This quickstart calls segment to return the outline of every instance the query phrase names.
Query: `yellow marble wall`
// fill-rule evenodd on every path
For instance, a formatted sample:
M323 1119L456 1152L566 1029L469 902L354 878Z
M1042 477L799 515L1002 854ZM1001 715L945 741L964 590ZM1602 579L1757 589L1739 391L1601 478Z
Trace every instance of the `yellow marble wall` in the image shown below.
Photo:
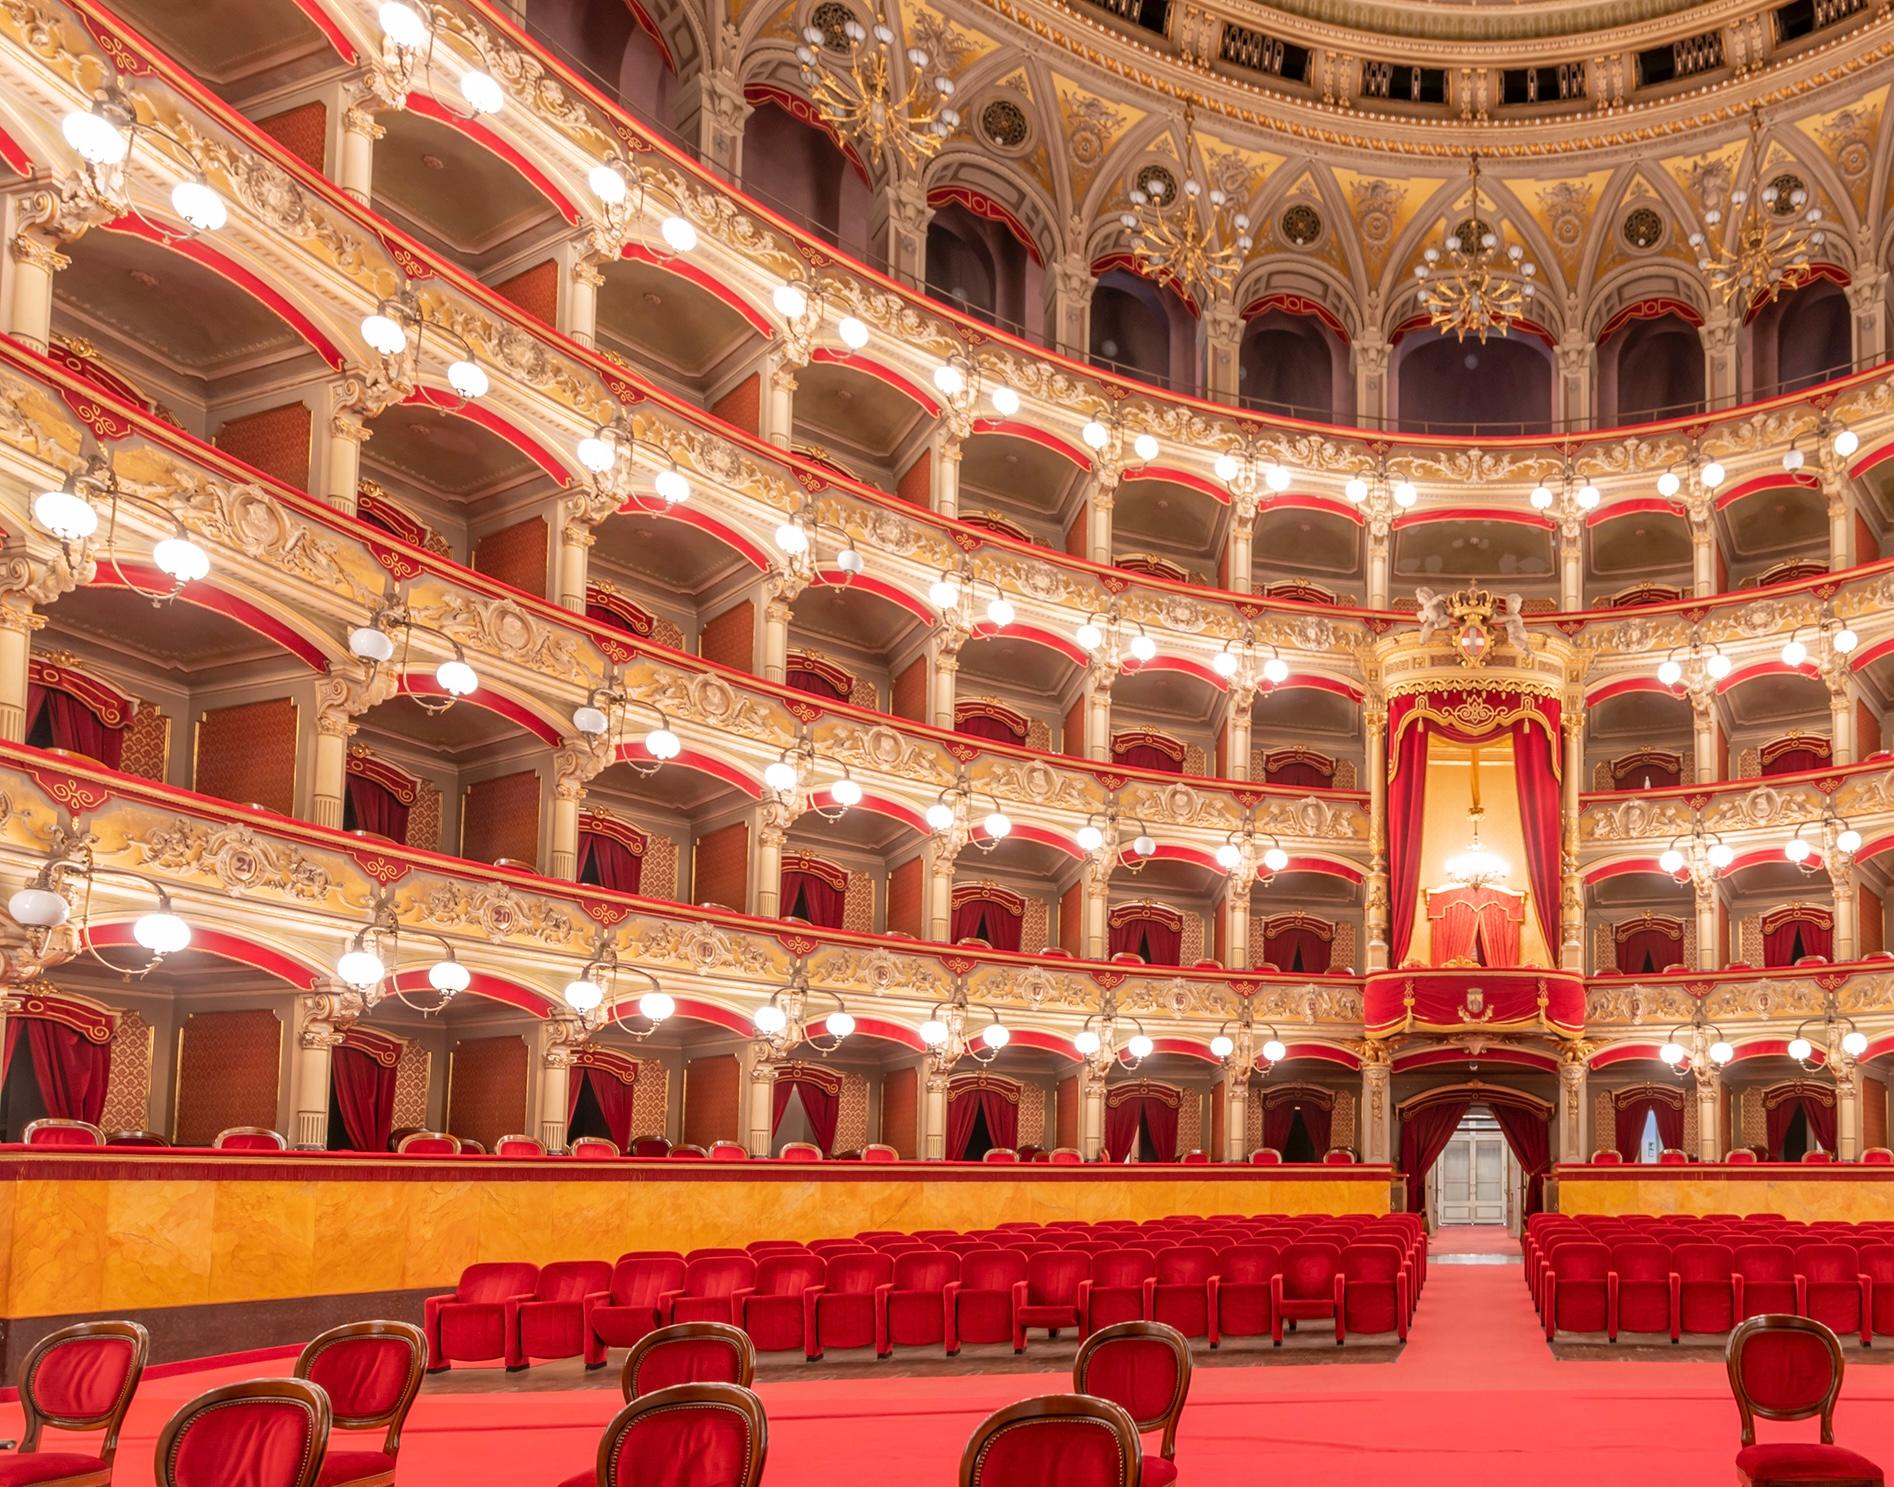
M878 1180L823 1180L788 1174L725 1179L508 1180L503 1170L411 1180L354 1180L340 1173L320 1181L286 1177L205 1181L166 1177L166 1157L139 1158L140 1175L93 1180L34 1174L42 1159L17 1157L13 1182L0 1184L0 1291L10 1318L448 1286L475 1261L613 1258L630 1249L739 1245L761 1236L804 1240L874 1229L990 1227L1007 1220L1146 1218L1176 1214L1385 1212L1389 1201L1386 1169L1342 1179L1178 1176L1145 1181L1091 1173L1062 1179L1031 1175L955 1180L909 1172Z
M1589 1178L1581 1172L1564 1171L1559 1174L1558 1211L1567 1214L1624 1214L1779 1213L1792 1220L1894 1221L1894 1168L1849 1168L1830 1178L1811 1177L1791 1166L1758 1178L1729 1175L1758 1171L1754 1168L1717 1169L1686 1166L1645 1177Z

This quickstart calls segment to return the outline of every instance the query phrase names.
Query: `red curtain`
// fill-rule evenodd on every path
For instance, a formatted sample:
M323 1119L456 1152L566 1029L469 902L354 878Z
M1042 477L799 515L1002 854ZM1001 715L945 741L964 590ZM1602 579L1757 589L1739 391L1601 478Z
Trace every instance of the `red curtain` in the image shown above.
M1764 933L1764 968L1791 966L1803 956L1817 955L1826 957L1832 953L1832 928L1824 927L1810 920L1797 918L1784 921Z
M1561 861L1563 828L1557 755L1560 745L1558 704L1541 700L1540 711L1549 718L1550 736L1534 726L1516 723L1512 731L1515 776L1528 879L1538 920L1552 964L1559 965L1561 950ZM1501 964L1519 964L1517 951ZM1495 948L1489 935L1488 949Z
M94 712L75 696L57 687L29 684L25 728L29 738L43 714L48 724L52 746L84 755L114 769L120 766L124 732L107 727Z
M969 713L958 718L955 724L955 730L965 736L1001 742L1019 746L1025 742L1025 735L1016 732L1001 720L985 713Z
M333 1050L331 1061L332 1082L339 1112L351 1150L381 1154L389 1149L397 1079L396 1071L362 1050L342 1045Z
M1306 761L1296 761L1269 767L1265 771L1266 783L1283 786L1309 788L1330 788L1333 783L1333 773Z
M1113 955L1126 952L1141 955L1147 964L1175 966L1181 964L1181 927L1172 927L1153 918L1127 917L1124 922L1109 926L1109 953Z
M798 915L814 926L826 928L841 928L843 924L846 892L815 874L784 868L781 878L779 909L784 916Z
M1667 966L1681 962L1683 958L1683 940L1681 931L1650 927L1633 931L1617 946L1617 968L1623 974L1641 974L1661 971Z
M1424 1106L1403 1118L1401 1140L1401 1169L1406 1176L1408 1212L1425 1212L1425 1178L1453 1136L1471 1103L1466 1100L1454 1100Z
M41 1097L49 1117L98 1123L103 1111L110 1072L110 1043L96 1043L71 1027L42 1017L25 1018L30 1055Z
M964 1159L977 1117L984 1116L989 1139L997 1147L1015 1147L1017 1143L1018 1119L1018 1104L994 1088L968 1087L950 1095L947 1111L946 1153L949 1159Z
M1480 890L1464 888L1454 892L1429 894L1428 908L1432 934L1431 959L1436 966L1446 966L1474 960L1481 915Z
M1760 767L1761 776L1767 777L1825 768L1830 764L1830 751L1811 748L1795 748L1786 750L1762 761Z
M792 1092L799 1094L815 1142L826 1156L832 1156L839 1115L839 1090L833 1094L812 1081L779 1074L773 1086L772 1137L780 1126Z
M1613 772L1613 788L1618 789L1644 789L1673 788L1681 783L1679 769L1672 766L1649 763L1633 763Z
M1656 1129L1660 1148L1681 1148L1683 1136L1683 1111L1681 1102L1674 1105L1661 1100L1642 1097L1617 1108L1614 1134L1616 1150L1625 1161L1637 1161L1647 1111L1655 1111Z
M1544 1180L1550 1165L1550 1119L1524 1106L1495 1103L1489 1107L1526 1179L1525 1214L1542 1212Z
M848 694L827 677L819 673L798 667L792 663L785 670L785 684L791 688L807 694L838 701L848 701Z
M608 1072L577 1066L573 1071L576 1076L570 1080L568 1094L568 1122L576 1112L582 1089L589 1087L605 1124L608 1136L622 1151L629 1149L632 1137L633 1097L636 1083L627 1083Z
M968 937L983 939L996 950L1016 951L1020 948L1022 932L1022 916L1014 913L1006 906L989 899L969 899L952 909L952 939L957 942Z
M1392 902L1392 966L1399 968L1407 962L1420 903L1420 880L1427 741L1423 726L1412 726L1400 734L1391 747L1388 798L1389 879ZM1409 700L1397 698L1390 708L1391 723L1401 715L1396 709Z
M602 889L636 894L640 891L642 858L616 838L598 832L580 831L578 848L578 877L580 882L588 882L588 871Z
M1264 1107L1262 1122L1262 1146L1281 1153L1290 1137L1297 1109L1293 1102L1286 1100L1279 1104Z
M1770 1157L1777 1160L1782 1158L1788 1131L1798 1111L1805 1115L1811 1137L1824 1151L1835 1152L1837 1137L1837 1111L1834 1104L1804 1096L1781 1101L1765 1110L1766 1136Z
M1265 960L1285 971L1318 974L1328 972L1332 963L1332 942L1308 928L1292 928L1266 936L1264 944Z
M1154 1096L1141 1096L1124 1099L1115 1105L1106 1105L1104 1143L1108 1158L1116 1163L1124 1161L1137 1149L1140 1121L1148 1130L1156 1160L1167 1163L1176 1159L1176 1139L1179 1109Z
M346 798L354 828L385 838L396 844L405 844L410 812L410 807L397 799L385 786L361 774L349 773L345 780Z
M1183 766L1182 761L1150 744L1133 744L1114 748L1114 761L1125 766L1175 774L1182 773Z
M1503 967L1518 966L1520 962L1520 943L1524 912L1523 901L1511 895L1489 891L1480 908L1479 933L1484 965ZM1556 941L1549 942L1556 955Z
M1300 1113L1318 1161L1329 1149L1332 1127L1332 1109L1315 1103L1307 1103L1301 1106Z

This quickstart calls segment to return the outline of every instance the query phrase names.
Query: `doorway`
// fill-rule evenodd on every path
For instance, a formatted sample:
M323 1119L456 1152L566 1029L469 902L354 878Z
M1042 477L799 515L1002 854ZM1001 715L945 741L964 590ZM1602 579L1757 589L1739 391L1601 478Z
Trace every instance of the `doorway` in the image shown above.
M1516 1166L1501 1130L1489 1112L1469 1110L1428 1177L1433 1187L1433 1213L1436 1227L1510 1227L1517 1187Z

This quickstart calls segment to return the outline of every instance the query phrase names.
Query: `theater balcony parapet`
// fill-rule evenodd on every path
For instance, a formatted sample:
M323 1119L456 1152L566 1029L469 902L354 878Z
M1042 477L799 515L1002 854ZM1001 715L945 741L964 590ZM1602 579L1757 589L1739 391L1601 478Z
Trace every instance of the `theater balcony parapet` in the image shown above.
M1743 778L1663 788L1583 793L1580 798L1579 843L1587 869L1620 867L1635 855L1654 866L1656 853L1700 829L1717 833L1741 853L1758 847L1779 849L1787 833L1837 817L1844 818L1864 836L1863 855L1872 855L1894 822L1894 757L1883 755L1857 764L1765 778Z

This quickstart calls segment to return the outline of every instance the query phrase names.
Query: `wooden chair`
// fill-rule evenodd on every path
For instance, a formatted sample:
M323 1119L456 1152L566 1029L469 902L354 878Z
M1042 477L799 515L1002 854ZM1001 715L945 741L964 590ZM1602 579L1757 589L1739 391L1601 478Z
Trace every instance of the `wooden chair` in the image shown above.
M768 1438L766 1414L761 1400L747 1388L727 1383L704 1382L677 1385L631 1400L608 1424L599 1445L595 1467L566 1480L560 1487L592 1487L602 1483L617 1487L758 1487L766 1461Z
M15 1463L16 1480L40 1487L108 1487L119 1434L149 1356L147 1329L133 1321L101 1321L64 1327L39 1340L29 1351L20 1372L19 1399L25 1423L16 1456L0 1458ZM104 1431L97 1454L40 1452L42 1432L48 1426L64 1431ZM120 1370L117 1385L101 1398L101 1387L110 1383L112 1369Z
M1883 1487L1884 1475L1879 1466L1855 1452L1834 1444L1833 1416L1843 1380L1844 1361L1838 1336L1826 1326L1810 1318L1766 1313L1743 1321L1731 1335L1726 1353L1729 1378L1741 1420L1741 1447L1734 1463L1742 1487L1812 1487ZM1820 1443L1756 1443L1755 1420L1801 1420L1817 1415L1820 1420Z
M96 1125L85 1121L48 1117L29 1122L22 1134L23 1143L30 1147L102 1147L106 1144L104 1132Z
M1015 1481L1058 1481L1073 1487L1140 1487L1143 1456L1136 1423L1122 1406L1107 1400L1079 1394L1057 1394L1023 1400L989 1416L974 1432L962 1454L959 1487L1004 1487Z
M426 1367L426 1338L421 1329L406 1322L374 1320L340 1325L319 1335L305 1346L295 1365L294 1376L320 1385L329 1396L334 1430L384 1432L379 1450L327 1451L321 1470L322 1487L394 1487L402 1427L420 1388Z
M325 1455L333 1415L327 1394L320 1386L299 1378L247 1380L211 1389L180 1408L165 1425L155 1449L158 1487L225 1487L240 1480L247 1487L315 1487Z
M545 1147L538 1139L524 1134L502 1135L496 1143L495 1154L502 1157L525 1157L545 1155Z
M1192 1371L1190 1344L1181 1332L1167 1324L1146 1320L1129 1320L1099 1328L1082 1342L1074 1362L1074 1389L1078 1393L1108 1400L1121 1406L1132 1418L1140 1433L1162 1431L1158 1456L1144 1456L1142 1487L1165 1487L1178 1477L1174 1461L1177 1428L1187 1399Z
M397 1154L436 1155L457 1155L461 1149L461 1141L447 1132L420 1130L409 1133L401 1138L396 1147Z
M287 1149L287 1142L282 1134L270 1128L251 1126L240 1126L221 1130L213 1140L213 1149L222 1150L250 1151L265 1150L281 1151Z
M691 1383L721 1382L749 1388L754 1378L756 1351L749 1334L734 1325L714 1321L673 1324L650 1332L631 1346L621 1370L621 1393L627 1403L658 1390Z

